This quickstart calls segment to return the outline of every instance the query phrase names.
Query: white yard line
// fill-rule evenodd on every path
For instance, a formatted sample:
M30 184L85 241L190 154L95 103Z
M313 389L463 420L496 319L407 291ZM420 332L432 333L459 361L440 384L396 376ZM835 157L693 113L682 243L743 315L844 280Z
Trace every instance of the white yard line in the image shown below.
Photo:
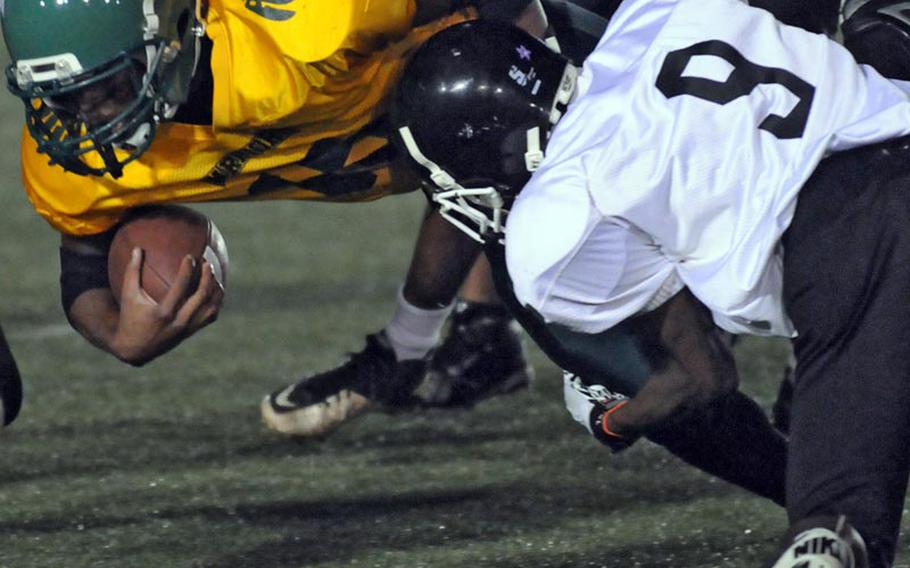
M63 323L59 324L51 324L15 329L9 329L7 335L11 340L40 340L65 336L77 333L68 324Z

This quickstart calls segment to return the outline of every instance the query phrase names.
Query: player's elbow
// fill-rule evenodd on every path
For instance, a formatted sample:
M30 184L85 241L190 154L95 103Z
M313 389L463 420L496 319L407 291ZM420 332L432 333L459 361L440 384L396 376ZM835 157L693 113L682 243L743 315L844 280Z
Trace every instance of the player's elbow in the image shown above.
M113 353L119 360L133 367L137 368L142 367L148 363L153 359L152 357L127 354L126 355L122 354Z
M151 349L149 345L144 344L131 341L118 336L114 338L106 344L98 346L115 356L119 360L133 367L141 367L154 360L157 356L161 354L160 350Z
M664 336L665 344L669 349L675 363L685 376L686 380L681 381L683 391L682 396L685 406L692 409L703 409L737 391L739 381L734 357L723 336L714 329L706 329L701 333L697 331L698 326L692 325L675 333Z
M709 407L717 401L730 395L738 389L738 381L735 374L729 373L708 372L695 377L690 381L685 396L685 406L691 409L701 409Z
M673 377L666 378L673 384L671 399L676 401L680 410L693 411L703 410L736 391L738 387L738 379L735 369L725 365L709 365L694 367L687 367L680 365L675 367L678 371L669 374Z

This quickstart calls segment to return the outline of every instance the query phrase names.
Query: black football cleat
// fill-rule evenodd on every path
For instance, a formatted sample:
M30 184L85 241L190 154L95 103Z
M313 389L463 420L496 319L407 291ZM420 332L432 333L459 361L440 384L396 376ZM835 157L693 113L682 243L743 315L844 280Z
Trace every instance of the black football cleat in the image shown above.
M448 335L432 357L427 377L415 394L426 406L441 407L469 407L482 400L493 396L510 393L528 387L533 377L533 369L527 361L522 342L520 327L504 306L458 301L453 313Z
M306 377L265 397L261 404L261 413L266 426L279 433L302 438L323 438L343 423L375 408L399 408L413 405L416 401L412 393L426 373L427 363L423 358L398 362L383 332L366 336L366 347L361 352L352 354L348 360L338 367L310 377Z

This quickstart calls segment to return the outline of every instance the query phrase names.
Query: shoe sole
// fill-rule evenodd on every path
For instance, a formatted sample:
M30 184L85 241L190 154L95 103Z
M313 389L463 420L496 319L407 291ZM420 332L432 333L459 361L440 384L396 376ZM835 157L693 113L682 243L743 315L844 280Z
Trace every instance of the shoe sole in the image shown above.
M324 402L293 410L276 410L272 402L272 395L265 396L260 405L262 420L268 429L284 435L301 439L323 439L344 423L364 414L375 407L375 403L353 391L342 391L337 395L331 397Z

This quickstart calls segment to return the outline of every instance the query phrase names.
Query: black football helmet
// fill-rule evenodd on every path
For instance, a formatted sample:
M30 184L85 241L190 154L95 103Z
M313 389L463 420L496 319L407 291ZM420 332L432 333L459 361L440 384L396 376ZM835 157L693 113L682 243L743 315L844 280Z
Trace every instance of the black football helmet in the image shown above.
M490 232L504 232L504 211L540 164L551 127L559 120L575 89L577 70L570 62L537 39L516 27L499 22L476 20L451 26L435 35L419 48L407 65L399 82L391 114L397 142L420 167L432 190L432 200L437 203L443 216L479 242Z
M886 77L910 81L910 9L906 3L899 0L846 0L842 9L844 19L842 25L843 45L848 48L859 63L869 64Z

